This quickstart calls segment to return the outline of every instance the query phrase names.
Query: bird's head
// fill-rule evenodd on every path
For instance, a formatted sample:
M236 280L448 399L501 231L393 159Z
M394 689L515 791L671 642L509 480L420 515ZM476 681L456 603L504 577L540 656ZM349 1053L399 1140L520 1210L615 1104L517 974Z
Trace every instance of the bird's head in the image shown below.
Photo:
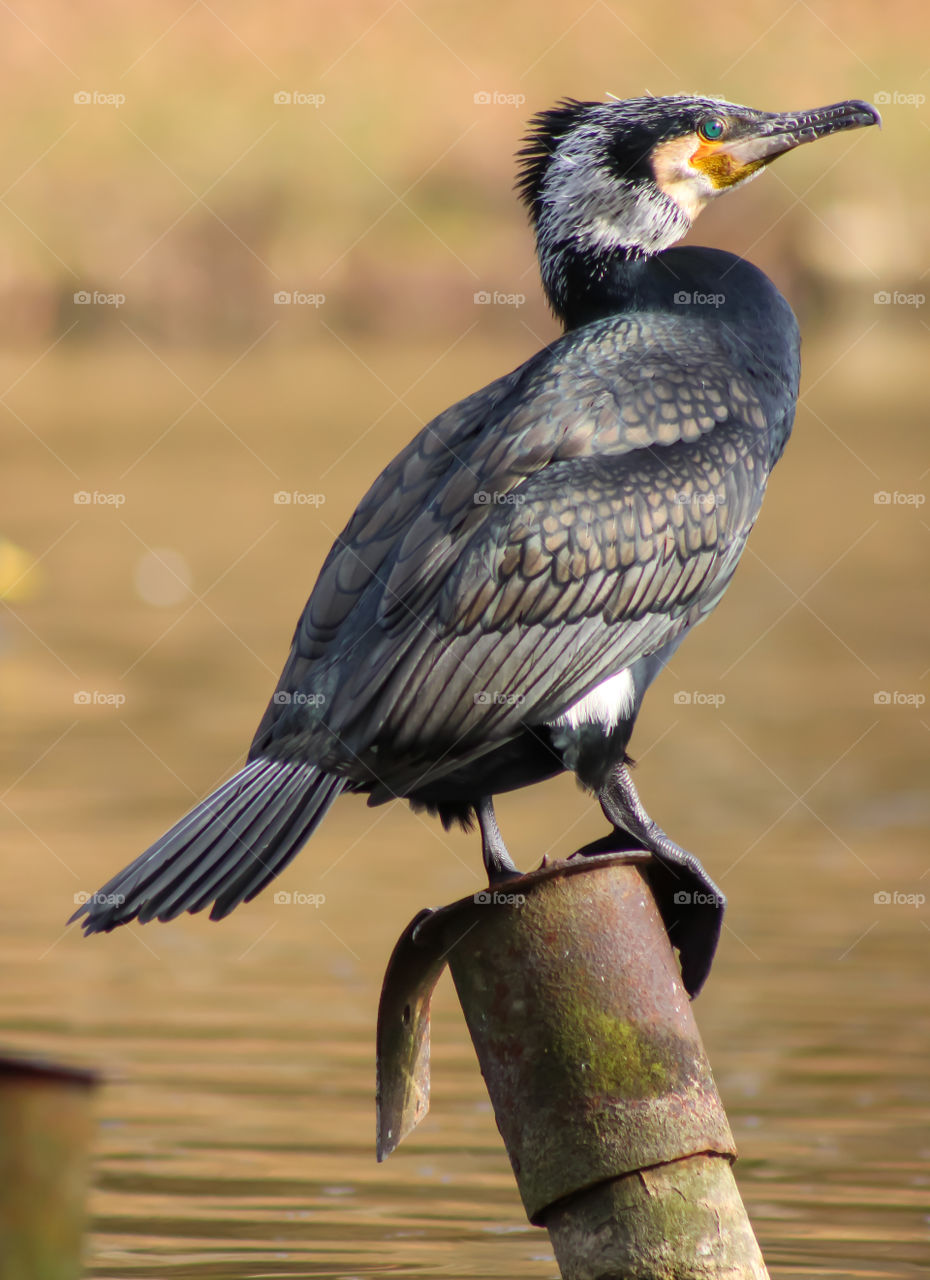
M880 123L878 111L862 101L848 101L809 111L773 114L710 98L673 96L598 103L569 100L535 116L519 157L518 191L529 209L535 229L544 284L554 309L562 314L560 291L565 288L566 255L586 258L590 271L602 270L605 256L646 257L668 248L686 234L697 215L711 199L753 178L771 161L795 147L842 130Z

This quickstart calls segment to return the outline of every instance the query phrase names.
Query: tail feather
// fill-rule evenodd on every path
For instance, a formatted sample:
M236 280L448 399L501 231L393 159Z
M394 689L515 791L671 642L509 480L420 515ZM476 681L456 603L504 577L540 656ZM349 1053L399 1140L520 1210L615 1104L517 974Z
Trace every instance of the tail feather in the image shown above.
M158 841L115 876L75 912L69 923L81 918L85 933L106 932L137 917L143 923L152 919L169 920L185 911L196 912L215 901L212 918L218 919L258 892L292 860L347 782L308 764L256 759L197 806Z
M139 912L140 922L145 923L155 915L154 902L160 902L167 910L172 900L203 880L207 872L218 863L222 867L232 848L248 849L242 842L245 832L255 823L261 823L268 792L279 780L276 773L269 779L265 770L254 770L251 764L232 780L242 779L241 785L220 805L214 803L224 788L208 797L129 867L125 868L117 879L124 877L138 864L151 872L145 883L147 903ZM178 857L183 851L183 867Z
M297 770L283 776L280 771L262 770L257 779L252 779L233 805L227 806L215 820L200 824L199 834L189 833L184 853L184 869L170 859L157 878L146 886L148 902L139 912L139 922L146 923L153 918L171 920L186 910L200 910L212 900L211 888L217 892L237 874L241 864L263 856L263 852L272 847L276 832L291 813L286 803L295 799L291 794L294 784L297 789L296 804L301 805L305 780Z
M239 903L255 895L242 888L258 877L262 886L274 878L294 857L345 785L343 780L332 775L318 774L311 805L294 804L289 795L277 796L265 805L262 824L254 836L250 832L246 843L241 842L224 863L199 881L187 896L187 910L198 911L215 902L210 919L219 919L230 913ZM300 786L300 779L294 779L295 785Z
M234 882L229 884L217 898L210 918L216 920L228 915L240 902L252 900L282 871L297 854L322 816L346 785L343 779L328 774L325 788L321 787L316 800L319 807L311 819L302 811L287 828L278 835L274 845L263 858L249 862Z

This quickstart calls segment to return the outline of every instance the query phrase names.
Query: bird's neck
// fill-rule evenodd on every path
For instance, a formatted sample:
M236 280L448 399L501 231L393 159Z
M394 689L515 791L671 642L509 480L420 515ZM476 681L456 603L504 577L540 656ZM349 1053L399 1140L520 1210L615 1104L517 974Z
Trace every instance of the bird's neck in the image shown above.
M615 246L609 250L564 246L543 265L543 283L552 306L567 330L613 315L639 311L671 310L682 287L680 274L667 261L667 252L646 254L639 246Z

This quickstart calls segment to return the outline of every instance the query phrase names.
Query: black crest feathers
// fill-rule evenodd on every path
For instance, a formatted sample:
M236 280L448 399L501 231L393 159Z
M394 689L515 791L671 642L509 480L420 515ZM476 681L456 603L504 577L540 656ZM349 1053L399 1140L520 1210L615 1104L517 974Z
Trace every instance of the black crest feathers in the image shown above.
M535 217L545 171L552 155L563 137L572 130L586 112L600 104L565 98L554 108L540 112L532 117L529 130L517 155L519 170L515 186L520 198Z

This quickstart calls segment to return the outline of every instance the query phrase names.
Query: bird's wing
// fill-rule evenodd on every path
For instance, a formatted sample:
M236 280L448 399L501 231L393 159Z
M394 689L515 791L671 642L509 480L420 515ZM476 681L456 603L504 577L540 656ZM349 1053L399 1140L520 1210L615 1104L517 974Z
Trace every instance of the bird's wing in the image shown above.
M438 747L455 758L509 736L521 725L554 719L608 676L663 646L713 607L733 573L762 498L755 481L764 464L758 452L709 442L701 446L679 446L629 459L581 459L554 465L513 492L524 500L497 510L465 547L432 596L416 600L416 625L369 635L363 658L336 692L330 713L343 736L350 737L356 708L363 708L363 727L389 744L394 760L434 756Z
M472 460L488 422L506 415L506 406L519 396L521 385L531 375L532 361L450 407L426 425L377 477L330 550L298 626L295 642L301 658L312 659L323 654L364 592L372 586L386 585L390 562L414 520L424 510L439 485L457 468L472 474Z
M333 759L357 757L381 739L394 759L446 752L450 760L515 733L520 724L557 715L612 672L659 647L714 604L730 577L758 508L770 456L771 419L710 331L694 325L685 341L678 326L650 316L648 329L636 317L589 326L584 343L564 341L430 425L378 480L332 552L301 621L281 687L320 689L312 725L299 707L270 708L254 745L261 750L288 751L287 741L318 729L331 735Z

